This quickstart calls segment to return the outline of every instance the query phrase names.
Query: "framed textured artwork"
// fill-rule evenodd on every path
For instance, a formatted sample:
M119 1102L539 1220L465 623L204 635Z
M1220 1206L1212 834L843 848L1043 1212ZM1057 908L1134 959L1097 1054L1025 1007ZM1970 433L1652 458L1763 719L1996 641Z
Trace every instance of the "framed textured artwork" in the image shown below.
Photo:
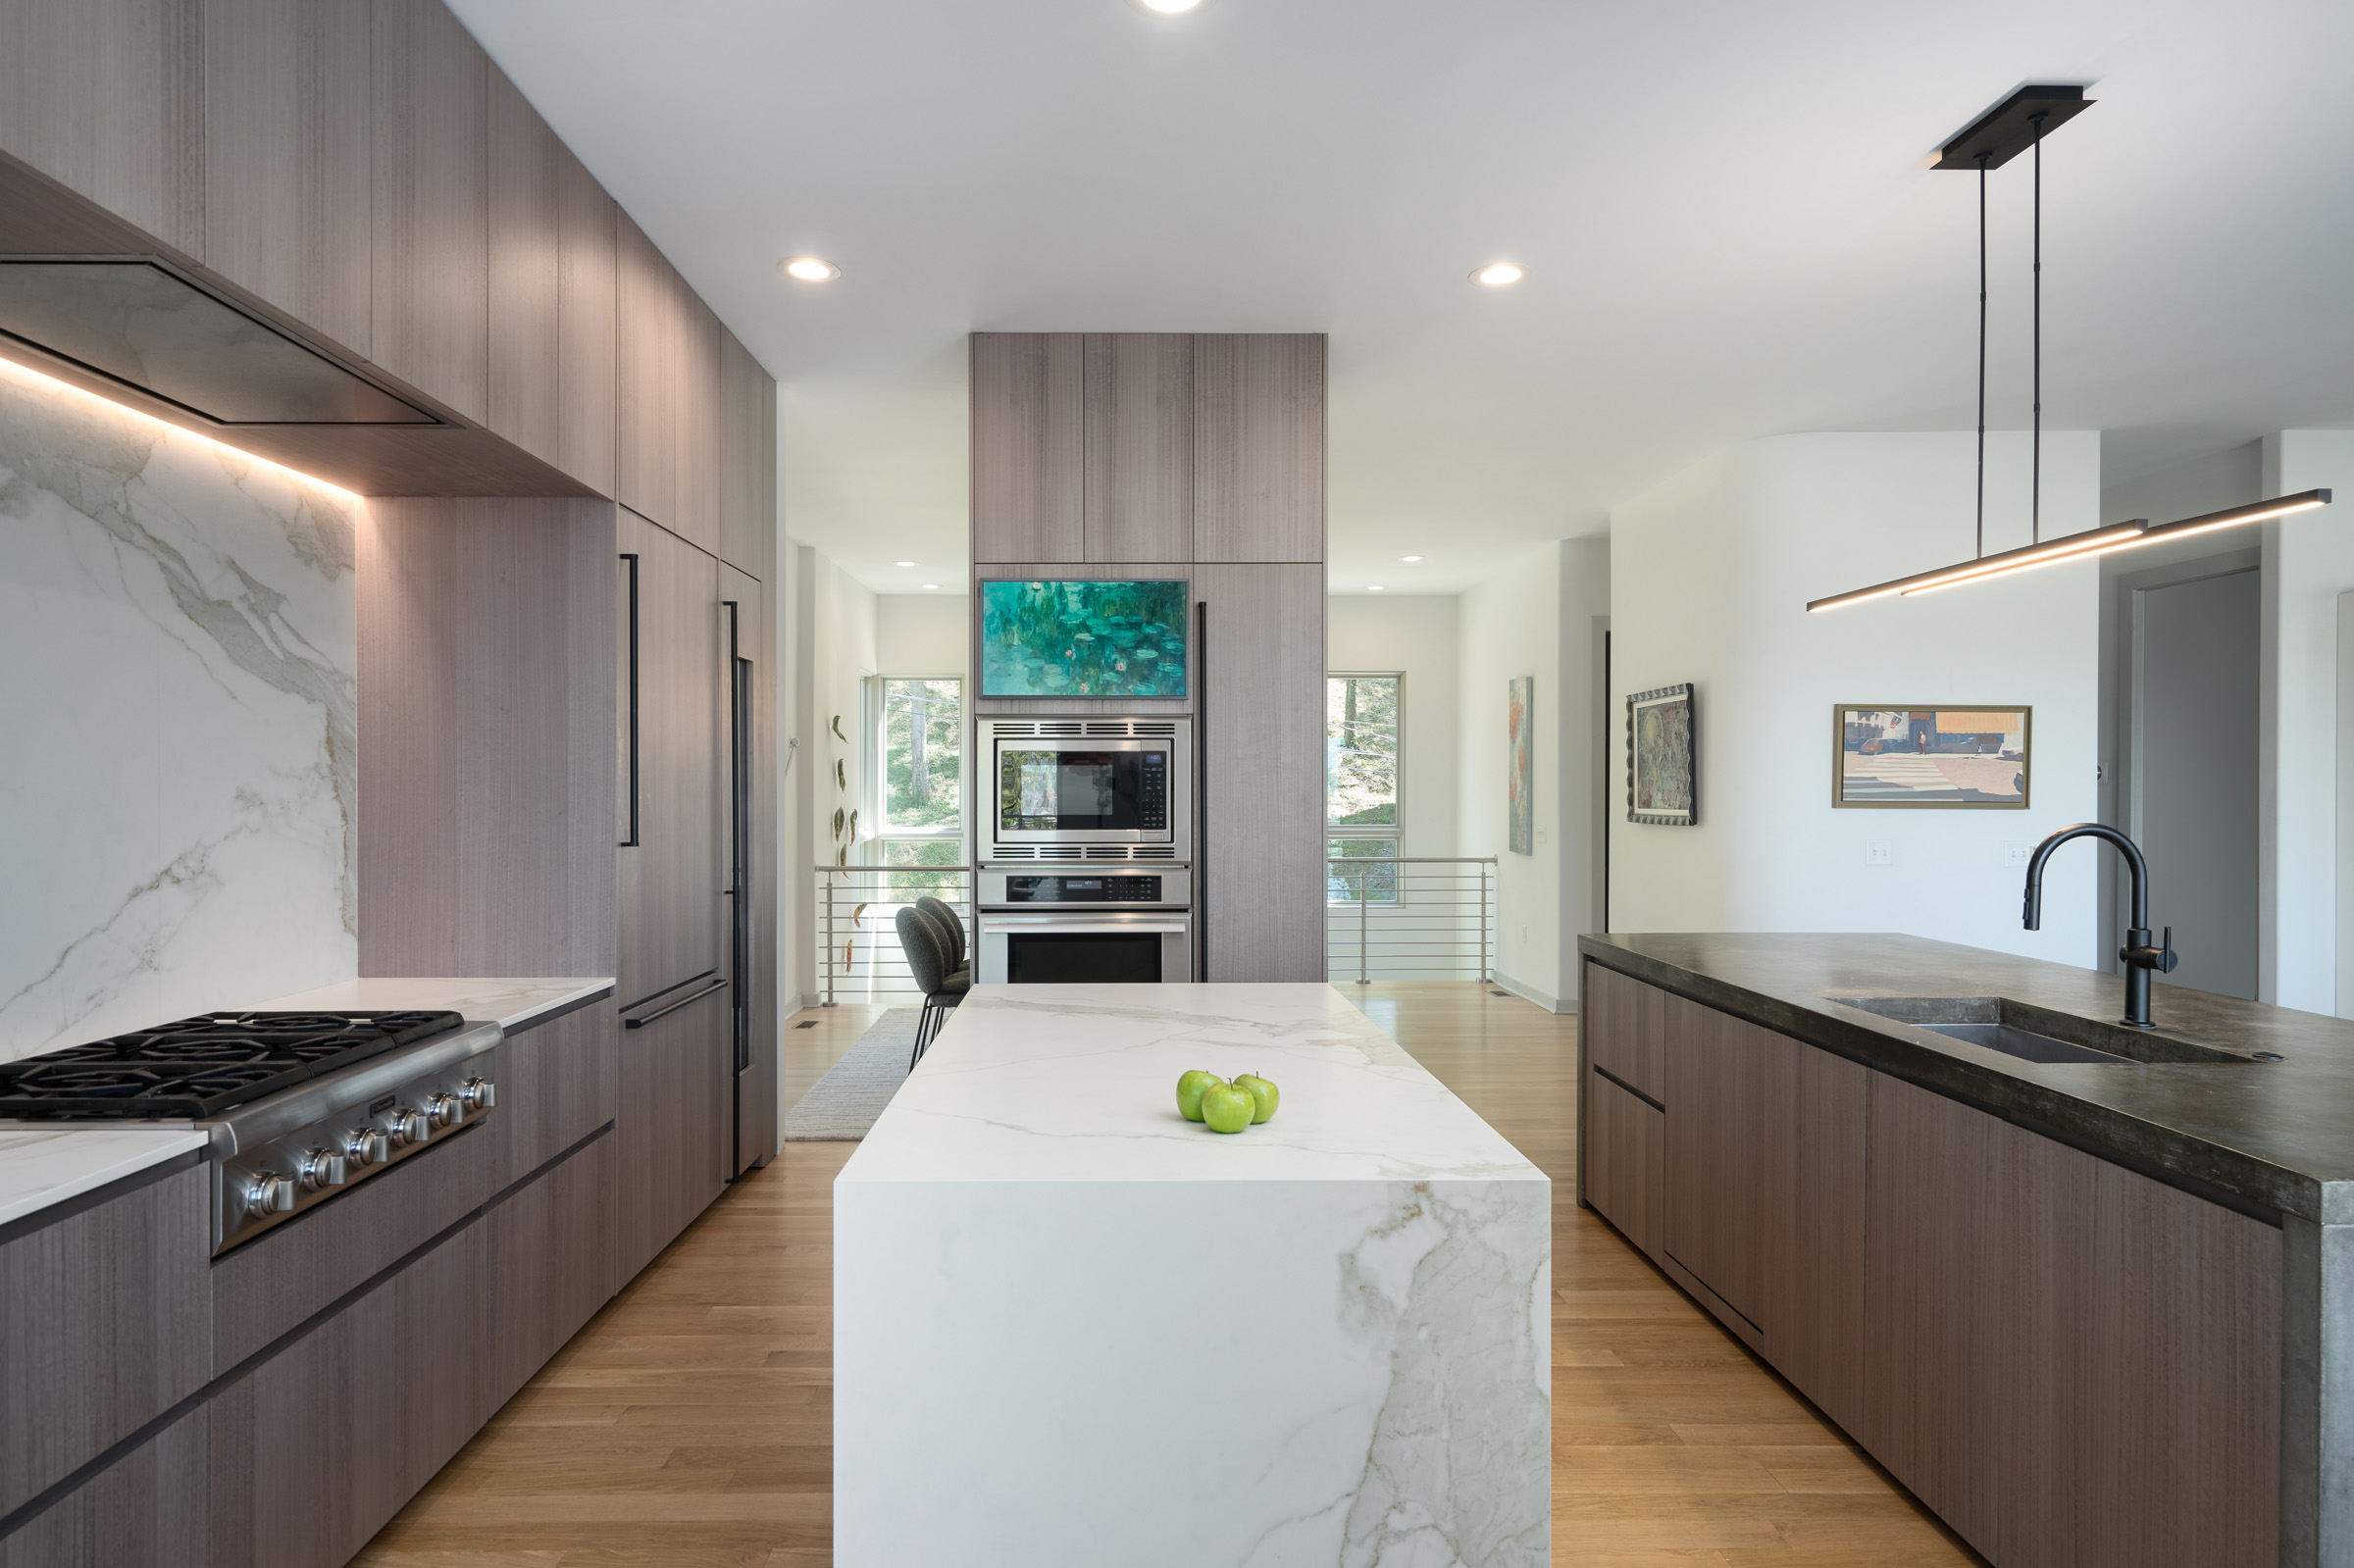
M1056 697L1180 699L1188 694L1189 582L1183 580L1032 581L983 580L980 583L980 696L1003 698Z
M2026 810L2028 806L2031 764L2031 708L2024 706L1995 705L1915 708L1894 705L1841 704L1834 708L1832 800L1834 807L1981 809Z
M1686 683L1631 694L1627 699L1627 737L1629 776L1628 821L1641 824L1690 826L1697 822L1696 732L1693 683Z
M1533 763L1531 741L1533 715L1533 677L1512 678L1508 683L1508 842L1511 852L1533 856Z

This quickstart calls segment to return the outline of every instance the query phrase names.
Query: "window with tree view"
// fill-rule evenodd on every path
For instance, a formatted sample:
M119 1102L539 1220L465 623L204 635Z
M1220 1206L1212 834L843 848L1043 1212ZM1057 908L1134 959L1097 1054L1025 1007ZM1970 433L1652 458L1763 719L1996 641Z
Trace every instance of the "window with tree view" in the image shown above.
M1328 856L1335 862L1361 861L1362 865L1328 865L1328 901L1338 903L1394 903L1398 901L1399 815L1401 675L1334 675L1327 680L1327 787Z
M955 866L963 862L963 781L961 682L955 679L880 678L878 842L881 863L895 867ZM956 874L912 872L889 878L887 897L907 901L928 891L955 897Z

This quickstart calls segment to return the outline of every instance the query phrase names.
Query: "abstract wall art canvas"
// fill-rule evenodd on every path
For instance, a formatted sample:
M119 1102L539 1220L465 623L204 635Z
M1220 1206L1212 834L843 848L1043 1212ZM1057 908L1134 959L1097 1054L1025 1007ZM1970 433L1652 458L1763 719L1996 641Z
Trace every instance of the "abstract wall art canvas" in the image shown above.
M1190 583L1184 580L1041 581L984 580L980 584L980 696L992 698L1115 698L1183 699L1188 693L1187 636L1190 614Z
M1697 824L1697 750L1693 685L1689 683L1632 694L1627 699L1627 738L1629 777L1629 822L1652 825L1690 826Z
M2031 708L2012 705L1958 705L1946 707L1842 704L1834 708L1833 803L1835 807L1924 807L2026 810L2028 806L2031 764Z
M1512 853L1533 855L1533 763L1531 741L1533 715L1533 677L1512 678L1508 684L1508 806L1509 847Z

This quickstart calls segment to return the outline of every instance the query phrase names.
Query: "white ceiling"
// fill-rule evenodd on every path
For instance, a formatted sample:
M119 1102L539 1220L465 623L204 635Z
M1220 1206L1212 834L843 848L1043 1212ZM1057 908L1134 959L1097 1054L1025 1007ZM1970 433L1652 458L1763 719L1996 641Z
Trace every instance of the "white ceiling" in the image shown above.
M1323 330L1331 333L1331 550L1335 590L1454 591L1521 557L1531 542L1602 530L1612 506L1731 441L1792 430L1963 428L1973 422L1975 179L1922 167L1932 149L2024 80L2088 82L2098 102L2046 147L2046 418L2052 428L2102 428L2113 481L2287 427L2354 425L2354 7L2339 0L1988 0L1974 9L1872 0L1215 0L1187 18L1152 18L1122 0L452 0L484 45L780 381L787 528L884 591L957 581L965 548L965 332L977 329ZM2026 424L2027 161L1994 175L1995 426ZM815 287L780 278L777 260L800 252L834 260L843 278ZM1500 257L1531 269L1511 290L1476 288L1467 272Z

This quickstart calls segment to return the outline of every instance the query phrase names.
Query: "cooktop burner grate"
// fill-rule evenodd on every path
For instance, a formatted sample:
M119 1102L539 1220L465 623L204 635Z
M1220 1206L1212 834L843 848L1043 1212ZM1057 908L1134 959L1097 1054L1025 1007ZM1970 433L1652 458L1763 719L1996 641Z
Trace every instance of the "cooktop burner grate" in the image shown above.
M463 1025L455 1011L410 1011L335 1014L249 1012L209 1014L0 1065L0 1119L89 1120L204 1119Z

